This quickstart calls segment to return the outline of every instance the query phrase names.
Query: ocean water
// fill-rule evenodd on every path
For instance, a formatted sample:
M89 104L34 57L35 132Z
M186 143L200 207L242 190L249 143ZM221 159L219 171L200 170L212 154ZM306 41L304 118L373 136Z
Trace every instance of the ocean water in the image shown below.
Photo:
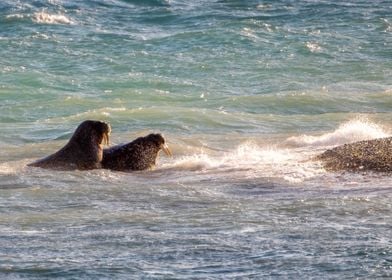
M392 180L390 174L327 172L313 157L331 147L355 141L392 135L392 1L280 0L276 1L204 0L187 1L171 0L1 0L0 8L0 279L388 279L392 278ZM130 173L103 170L63 172L27 167L27 163L52 153L64 145L80 122L87 119L108 121L112 127L111 144L126 142L151 132L163 133L174 155L171 159L161 154L156 170Z

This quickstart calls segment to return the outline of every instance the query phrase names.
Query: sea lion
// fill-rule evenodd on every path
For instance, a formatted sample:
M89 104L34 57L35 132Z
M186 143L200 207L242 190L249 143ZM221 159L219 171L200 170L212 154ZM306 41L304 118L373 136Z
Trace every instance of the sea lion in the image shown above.
M368 170L380 172L392 172L392 137L386 137L388 138L383 138L361 141L336 147L328 150L317 156L316 159L321 160L327 170L336 171L340 170L355 171L368 171Z
M165 140L161 134L150 134L144 137L140 137L129 143L112 147L104 150L103 153L102 168L104 168L119 171L131 171L151 169L156 165L156 160L161 149L169 156L173 156L165 141Z
M79 125L69 141L65 146L55 153L27 165L31 166L51 169L64 170L73 170L77 169L82 170L86 170L100 168L103 155L103 151L102 144L109 144L109 137L111 130L110 125L104 122L90 120L86 120Z

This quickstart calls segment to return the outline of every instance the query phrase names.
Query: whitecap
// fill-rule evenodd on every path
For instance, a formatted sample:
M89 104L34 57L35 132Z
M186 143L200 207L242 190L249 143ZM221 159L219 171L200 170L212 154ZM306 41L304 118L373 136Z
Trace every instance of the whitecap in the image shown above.
M377 124L361 119L355 119L342 124L335 131L326 133L318 136L308 135L295 136L291 137L286 140L286 144L289 144L299 146L312 146L316 147L335 146L354 142L363 140L367 140L377 138L388 137L389 133L381 126Z
M38 12L34 13L33 18L32 16L33 21L37 23L48 24L74 24L74 22L63 14L52 14L48 13L45 11L40 11L42 12Z
M23 19L27 16L23 14L9 14L11 15L7 15L5 18L8 20L21 19Z
M255 34L254 30L253 30L249 28L246 27L242 29L241 34L242 36L247 37L251 39L258 39L258 38Z
M306 42L305 46L306 46L309 51L313 53L320 52L322 48L321 47L320 45L314 42Z
M324 171L317 163L308 160L314 155L314 151L309 151L292 149L280 148L276 146L260 146L252 142L248 141L239 145L231 151L220 154L212 154L202 153L179 157L171 163L167 163L162 166L161 170L176 170L207 173L211 172L218 176L241 178L247 178L270 177L282 178L287 181L293 183L303 182L305 179L313 177Z

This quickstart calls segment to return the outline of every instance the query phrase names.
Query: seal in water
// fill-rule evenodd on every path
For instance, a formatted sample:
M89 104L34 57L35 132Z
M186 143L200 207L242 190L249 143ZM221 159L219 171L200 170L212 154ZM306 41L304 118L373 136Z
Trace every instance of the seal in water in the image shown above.
M316 159L321 160L327 170L336 171L340 170L355 171L367 171L369 170L381 172L392 172L392 137L383 138L361 141L336 147L328 150L317 156Z
M111 130L110 125L104 122L90 120L86 120L80 124L67 144L60 150L53 154L29 164L29 166L61 170L73 170L77 169L82 170L86 170L100 168L103 154L102 144L109 144L109 137Z
M102 167L108 169L119 171L131 171L151 169L155 166L158 155L161 149L169 156L173 156L165 141L165 140L161 134L150 134L146 136L138 138L130 143L119 145L106 149L104 149L103 154Z

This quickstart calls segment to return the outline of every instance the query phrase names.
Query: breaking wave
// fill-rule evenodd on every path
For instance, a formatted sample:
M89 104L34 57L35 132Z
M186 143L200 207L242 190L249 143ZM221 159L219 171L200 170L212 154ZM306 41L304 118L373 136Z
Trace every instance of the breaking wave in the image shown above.
M370 122L366 120L361 120L357 119L346 122L340 125L335 131L326 133L318 136L307 135L295 136L291 137L286 140L286 143L290 145L301 146L311 146L316 147L335 146L358 141L364 140L368 140L376 138L388 137L390 134L385 128L377 124Z
M32 18L34 22L44 24L62 24L69 25L74 24L74 21L73 21L66 16L62 14L51 14L45 11L42 11L34 13Z

